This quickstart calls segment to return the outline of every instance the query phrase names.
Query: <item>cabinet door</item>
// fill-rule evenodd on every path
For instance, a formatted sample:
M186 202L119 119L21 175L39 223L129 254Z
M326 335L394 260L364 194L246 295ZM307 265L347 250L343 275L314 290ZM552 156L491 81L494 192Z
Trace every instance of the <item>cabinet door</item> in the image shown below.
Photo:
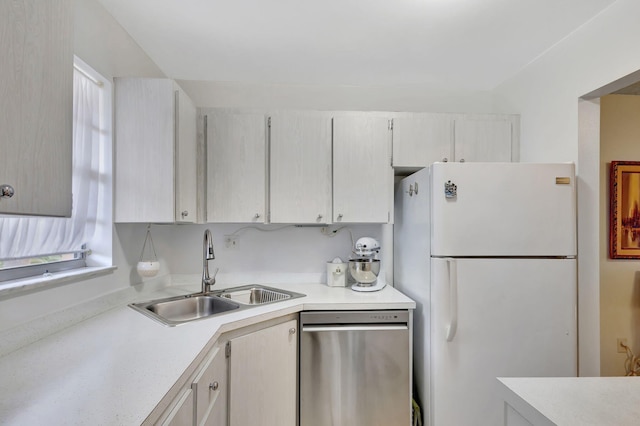
M227 424L227 411L228 365L224 345L215 348L212 353L205 361L200 372L193 381L192 386L196 396L196 425L202 425L221 426Z
M115 126L116 130L115 169L115 222L143 222L172 223L175 219L174 186L175 179L174 170L174 123L175 119L173 82L167 79L119 78L115 80Z
M391 166L391 133L389 119L364 114L360 115L334 117L333 168L333 222L361 222L384 223L391 221L390 214L392 201L393 177L393 170Z
M192 389L187 389L178 397L174 406L170 410L165 418L162 419L157 423L163 426L184 426L193 424L194 406L194 399Z
M207 116L207 222L232 222L243 223L256 222L261 223L265 222L266 170L266 121L264 116L259 114L246 114L216 113Z
M176 222L186 222L191 223L196 222L197 206L197 139L196 108L193 102L179 86L174 85L176 121L176 132L175 165L176 171L175 218Z
M270 223L326 223L331 221L331 201L332 163L331 155L332 131L332 122L331 117L319 115L283 114L270 117Z
M498 118L489 118L460 118L455 120L454 137L455 161L500 162L511 162L511 157L513 125L511 121Z
M0 184L10 184L15 192L11 198L0 198L0 213L57 216L71 216L72 183L73 33L73 3L69 0L23 0L0 2L0 26L2 33L0 40L0 94Z
M405 117L398 117L393 119L393 168L403 167L414 169L426 167L437 161L448 161L453 158L452 120L447 114L418 114Z
M292 320L231 340L229 411L230 426L260 425L265 426L295 426L297 419L297 320Z

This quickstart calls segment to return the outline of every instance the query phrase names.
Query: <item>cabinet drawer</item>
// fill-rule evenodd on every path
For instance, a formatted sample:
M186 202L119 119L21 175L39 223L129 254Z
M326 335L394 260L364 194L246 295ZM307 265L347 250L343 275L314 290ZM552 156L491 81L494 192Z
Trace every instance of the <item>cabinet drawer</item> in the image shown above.
M192 383L192 388L195 392L196 404L196 425L222 425L226 424L227 416L227 360L225 352L225 346L219 346L213 349L212 353L204 362L201 370Z

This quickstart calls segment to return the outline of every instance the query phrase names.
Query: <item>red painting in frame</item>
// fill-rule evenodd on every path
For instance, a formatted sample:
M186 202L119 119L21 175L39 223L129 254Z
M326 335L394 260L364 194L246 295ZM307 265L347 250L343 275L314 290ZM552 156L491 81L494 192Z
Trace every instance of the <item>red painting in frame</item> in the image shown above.
M640 161L612 161L610 169L610 219L609 254L611 259L640 259Z

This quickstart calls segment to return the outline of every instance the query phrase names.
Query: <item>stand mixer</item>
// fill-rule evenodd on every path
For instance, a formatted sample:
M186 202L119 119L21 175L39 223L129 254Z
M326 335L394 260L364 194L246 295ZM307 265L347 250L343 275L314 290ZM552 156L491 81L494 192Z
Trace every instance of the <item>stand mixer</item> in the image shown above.
M381 290L386 284L377 281L378 275L380 271L380 261L376 257L380 250L380 244L376 239L369 237L361 237L356 242L353 252L356 258L349 260L349 272L356 282L351 288L355 291L368 292Z

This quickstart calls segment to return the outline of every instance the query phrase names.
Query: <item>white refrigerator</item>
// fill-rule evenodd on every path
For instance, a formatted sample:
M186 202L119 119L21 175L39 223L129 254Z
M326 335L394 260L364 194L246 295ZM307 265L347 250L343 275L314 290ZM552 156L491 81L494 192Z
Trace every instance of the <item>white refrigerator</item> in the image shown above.
M495 163L435 163L428 169L424 169L402 180L397 186L394 234L394 286L417 302L414 318L414 370L416 394L421 403L424 423L433 426L503 425L503 403L500 399L498 377L538 377L577 376L577 296L575 171L573 164Z

